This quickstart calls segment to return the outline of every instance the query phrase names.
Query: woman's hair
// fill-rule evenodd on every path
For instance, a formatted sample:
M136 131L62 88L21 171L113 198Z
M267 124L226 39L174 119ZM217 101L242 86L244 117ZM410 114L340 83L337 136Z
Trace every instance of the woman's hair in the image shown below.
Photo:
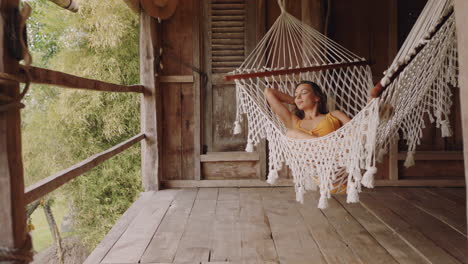
M298 86L302 84L308 84L312 89L315 95L315 96L319 97L318 105L317 110L322 114L326 114L328 113L327 104L327 98L326 94L322 91L319 85L314 82L310 81L307 81L303 80L297 84L295 90ZM305 114L303 110L300 110L295 104L294 114L301 119L305 118Z

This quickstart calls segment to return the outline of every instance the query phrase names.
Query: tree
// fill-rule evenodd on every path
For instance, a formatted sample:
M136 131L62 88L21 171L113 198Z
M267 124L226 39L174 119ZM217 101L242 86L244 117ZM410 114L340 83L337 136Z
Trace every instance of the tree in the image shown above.
M33 85L26 98L26 108L23 112L23 149L27 184L31 184L94 154L107 149L140 132L139 121L139 95L74 90L70 90L42 85ZM138 16L129 9L122 0L80 0L80 12L72 13L61 9L45 0L29 1L34 10L28 25L29 45L36 66L57 70L84 77L122 84L134 84L139 82L138 39ZM73 202L76 227L83 241L90 249L94 248L97 244L110 229L116 220L133 201L141 190L140 169L140 147L134 146L89 172L79 177L58 190L65 193Z

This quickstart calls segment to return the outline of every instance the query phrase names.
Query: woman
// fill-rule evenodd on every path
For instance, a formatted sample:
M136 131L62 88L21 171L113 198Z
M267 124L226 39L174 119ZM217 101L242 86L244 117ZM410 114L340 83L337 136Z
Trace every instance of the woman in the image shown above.
M288 130L286 134L289 138L304 139L315 138L324 136L336 130L351 120L346 114L338 110L332 112L328 112L327 107L327 97L316 83L309 81L302 81L295 87L295 96L294 98L286 94L270 88L266 88L264 92L266 98L271 108L283 123ZM332 194L337 193L341 194L346 192L346 184L341 184L341 177L338 177L334 184L335 188L331 191ZM290 112L283 103L293 104L296 108L294 112ZM317 185L319 183L315 177L313 179Z
M266 98L271 108L283 123L288 130L286 134L289 138L306 139L320 137L332 132L351 120L346 114L338 110L332 112L328 112L327 107L327 97L316 83L309 81L302 81L296 86L294 98L284 93L267 87L264 92ZM283 103L293 104L296 108L295 112L290 112Z

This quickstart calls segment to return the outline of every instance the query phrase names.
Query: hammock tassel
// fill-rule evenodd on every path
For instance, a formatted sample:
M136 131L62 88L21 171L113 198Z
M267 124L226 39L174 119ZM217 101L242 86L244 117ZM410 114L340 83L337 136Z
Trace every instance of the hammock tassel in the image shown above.
M364 175L363 176L361 183L364 186L368 188L373 188L374 186L374 176L377 171L377 169L374 165L373 167L369 167L365 168L367 169Z
M406 160L405 160L404 164L405 168L407 168L415 165L414 156L414 151L409 151L407 154Z
M304 191L302 185L301 188L300 186L296 192L296 201L302 203L300 204L304 204Z
M328 206L328 200L325 194L321 194L319 201L318 208L321 209L326 209Z
M272 171L271 169L268 175L267 183L271 184L275 184L278 177L278 173L277 170L272 169Z
M358 192L354 182L350 182L348 185L347 196L347 203L355 203L359 202Z
M251 140L248 140L248 143L245 150L247 152L253 152L254 149L253 144Z
M240 122L239 121L235 121L235 125L233 133L235 135L239 134L243 131L240 130L242 130L240 124Z
M441 127L442 137L448 137L452 136L452 132L450 126L450 124L448 120L445 120L441 121Z
M379 148L378 154L376 159L378 162L382 162L385 155L387 151L385 150L387 149L382 148L380 150Z

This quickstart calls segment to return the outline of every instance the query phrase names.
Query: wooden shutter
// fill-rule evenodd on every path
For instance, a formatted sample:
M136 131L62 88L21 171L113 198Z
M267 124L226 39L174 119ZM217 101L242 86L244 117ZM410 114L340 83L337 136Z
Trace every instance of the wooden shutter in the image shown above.
M236 113L235 92L235 87L232 82L228 83L224 82L223 78L225 74L239 67L255 44L256 31L255 18L256 1L249 1L248 5L246 0L210 0L205 5L204 11L205 33L204 37L205 67L208 73L208 83L204 92L204 146L205 150L210 152L229 151L241 151L245 148L246 140L246 129L239 135L233 135L232 131Z

